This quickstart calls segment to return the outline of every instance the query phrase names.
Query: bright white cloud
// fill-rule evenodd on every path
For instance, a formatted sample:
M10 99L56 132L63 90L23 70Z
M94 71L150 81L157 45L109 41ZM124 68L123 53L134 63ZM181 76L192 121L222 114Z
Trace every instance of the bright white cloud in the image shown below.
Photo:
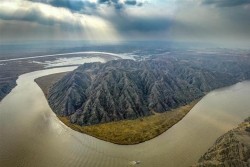
M91 39L114 40L119 40L119 36L116 31L110 22L97 16L91 15L73 13L69 10L64 8L59 8L51 6L46 4L29 2L27 1L5 1L1 2L0 9L0 19L8 21L13 21L26 22L27 25L34 23L40 24L43 26L47 26L57 30L61 32L73 33L75 32L79 38L87 39L91 40ZM32 28L32 26L29 27Z

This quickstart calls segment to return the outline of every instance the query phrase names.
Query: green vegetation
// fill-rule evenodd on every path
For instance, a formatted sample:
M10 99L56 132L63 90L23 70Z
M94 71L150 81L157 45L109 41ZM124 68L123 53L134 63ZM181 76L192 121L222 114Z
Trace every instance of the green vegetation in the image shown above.
M76 124L72 124L67 117L59 117L60 120L69 127L79 132L87 134L92 136L112 143L124 145L128 145L137 144L151 139L161 134L170 128L175 124L181 120L193 107L199 100L197 100L185 106L180 107L171 111L163 113L137 119L133 120L126 120L108 123L88 126L81 126Z

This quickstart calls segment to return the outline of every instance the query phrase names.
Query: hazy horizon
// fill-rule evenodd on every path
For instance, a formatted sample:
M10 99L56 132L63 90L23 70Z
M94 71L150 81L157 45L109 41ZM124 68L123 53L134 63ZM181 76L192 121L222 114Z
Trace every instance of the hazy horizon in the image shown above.
M0 7L0 30L1 34L0 43L10 43L30 41L82 41L115 43L119 43L125 41L166 41L190 43L188 42L209 44L224 47L232 47L249 48L250 44L250 1L246 0L241 0L237 1L231 0L165 0L167 1L153 0L73 0L2 0Z

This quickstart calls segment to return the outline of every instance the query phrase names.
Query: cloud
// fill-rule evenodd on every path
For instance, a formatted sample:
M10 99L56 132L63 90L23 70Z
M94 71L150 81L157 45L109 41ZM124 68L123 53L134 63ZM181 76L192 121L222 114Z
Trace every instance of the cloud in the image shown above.
M109 6L102 6L98 9L99 10L95 9L95 15L88 15L81 13L76 13L72 12L66 8L62 7L55 7L48 4L40 3L36 0L36 3L32 2L27 2L20 3L22 4L7 1L3 2L0 8L0 19L4 20L21 21L32 22L37 23L42 25L58 27L64 30L68 30L72 29L81 31L85 31L86 27L93 25L96 29L98 25L100 30L104 27L110 27L115 28L117 32L124 34L134 32L140 34L159 31L166 31L171 23L170 19L164 15L156 15L151 12L147 13L144 9L140 9L141 13L135 9L130 10L126 9L117 12L118 6L113 10L111 10L115 8L109 8ZM105 4L117 5L121 3L119 0L100 0L96 3ZM124 1L124 3L131 3L131 5L136 6L139 2L129 0L129 2ZM57 0L46 1L46 2L55 4ZM65 6L65 4L61 2L59 6ZM106 26L107 23L110 26Z
M250 0L203 0L202 3L202 4L209 5L214 5L218 7L231 7L243 5L250 4Z
M135 0L125 0L124 3L124 4L132 6L139 6L139 7L143 6L144 2L139 2Z
M138 38L152 38L156 39L159 37L164 38L165 34L169 29L173 23L172 16L167 12L159 12L158 8L151 4L144 5L141 7L136 7L141 5L145 1L131 0L99 0L95 1L93 0L90 2L98 4L95 8L93 6L90 14L86 14L81 11L75 13L75 10L80 10L80 8L73 10L65 0L59 2L56 0L41 0L23 1L22 3L14 2L10 2L6 0L0 5L0 20L10 21L13 23L7 25L16 25L16 22L26 22L27 25L36 24L49 27L54 30L56 29L61 32L71 32L84 34L83 40L89 36L95 38L108 38L113 39L116 37L120 39ZM34 30L34 26L30 26L30 30L22 24L27 30L27 32ZM2 24L0 26L4 27L6 34L12 34L7 32L8 30L6 26ZM82 5L82 8L86 9L86 5Z
M18 0L12 1L6 0L2 0L0 7L0 28L1 40L11 38L27 38L32 39L32 37L40 39L82 39L86 40L91 39L100 40L104 39L143 40L175 40L198 41L214 41L223 43L229 41L241 43L246 43L243 41L250 41L250 15L249 11L250 7L248 0L240 0L236 1L224 0L185 0L185 2L181 0L170 0L166 1L158 0L27 0ZM218 7L209 7L211 5Z
M91 13L89 9L91 9L94 13L95 11L100 5L106 5L110 7L114 7L116 9L122 9L126 7L127 6L139 6L139 7L143 5L143 2L136 0L124 0L126 1L120 0L99 0L95 1L87 0L30 0L28 1L43 3L48 4L55 7L60 7L68 9L74 12L85 13Z
M72 13L67 10L63 9L64 8L58 9L47 5L28 3L30 2L23 2L22 4L18 4L14 2L4 2L1 4L0 15L0 19L5 20L13 20L20 21L35 22L39 24L51 26L60 26L63 28L71 27L73 26L77 27L81 26L79 21ZM70 22L67 20L71 20Z
M172 39L183 41L189 41L208 42L218 44L222 46L228 45L238 47L249 45L250 41L250 15L248 6L243 5L232 7L211 7L209 6L192 3L189 5L183 6L179 8L176 15L175 14L174 23L169 32L172 36Z
M123 32L121 33L136 32L139 34L151 33L162 32L166 31L170 28L173 23L174 22L170 19L172 18L164 17L156 17L158 18L150 17L146 17L148 18L142 17L127 17L121 16L123 17L118 17L111 20L113 20L118 31Z
M159 8L155 8L155 6L151 4L146 4L145 2L145 5L139 8L136 7L126 8L123 9L118 12L115 10L104 10L100 11L99 15L104 19L109 20L120 34L126 38L133 37L139 38L140 37L145 38L142 36L151 36L151 34L154 34L154 38L158 38L160 33L162 38L166 32L172 25L174 21L172 16L170 10L165 10L165 12L160 12ZM135 6L139 5L137 0L136 2L131 3L134 4L131 6ZM123 2L126 3L126 1Z
M120 9L124 8L124 3L120 2L122 1L116 0L99 0L98 3L101 4L105 4L109 6L113 7L118 10L120 10Z
M98 0L98 3L101 4L106 4L106 5L114 7L114 8L120 10L118 9L123 9L130 6L136 6L140 7L143 6L144 2L145 1L133 0Z
M93 2L86 0L29 0L29 1L42 3L51 5L52 6L56 7L60 7L68 9L75 12L83 12L83 14L86 9L87 11L89 7L90 8L95 9L97 4L94 2Z
M5 34L12 34L6 31L13 31L13 28L7 29L6 25L17 25L21 23L22 27L26 27L27 32L35 31L33 29L40 28L46 26L46 29L52 29L55 33L55 30L59 32L64 35L64 33L73 34L78 34L79 38L81 37L85 39L89 39L90 38L95 39L99 38L100 39L111 39L115 40L119 38L119 36L113 26L108 21L101 18L97 16L76 13L72 13L70 10L63 8L58 8L48 5L40 3L35 3L26 1L21 3L5 1L1 3L0 10L0 21L4 21L5 25L0 24L0 30L4 30ZM29 29L27 27L31 27Z
M135 4L136 6L137 2L136 0L126 0L125 3L125 4L134 6Z

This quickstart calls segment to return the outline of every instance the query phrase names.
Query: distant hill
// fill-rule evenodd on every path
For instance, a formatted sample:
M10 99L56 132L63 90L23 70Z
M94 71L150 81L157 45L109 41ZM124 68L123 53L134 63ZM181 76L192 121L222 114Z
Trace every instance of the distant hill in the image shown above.
M48 101L53 111L60 116L68 116L71 122L81 125L90 125L128 119L134 119L145 116L151 115L155 113L162 113L186 104L204 95L204 93L217 88L229 85L237 82L231 75L212 71L196 67L187 62L185 63L170 59L141 61L125 60L117 60L108 62L104 64L98 63L89 63L81 66L61 79L52 86L48 93Z

